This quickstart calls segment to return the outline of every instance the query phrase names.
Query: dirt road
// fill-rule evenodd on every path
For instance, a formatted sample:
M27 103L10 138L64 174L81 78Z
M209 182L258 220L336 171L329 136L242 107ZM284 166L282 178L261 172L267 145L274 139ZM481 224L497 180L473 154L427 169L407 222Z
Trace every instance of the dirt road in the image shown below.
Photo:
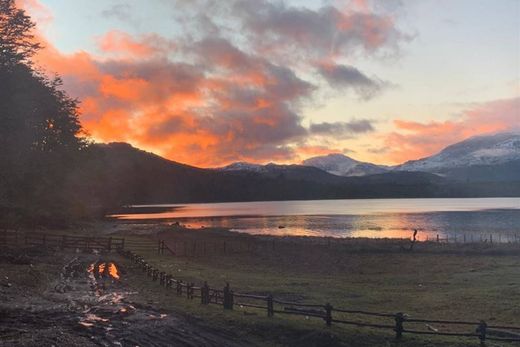
M32 250L4 252L0 257L0 346L239 346L248 345L247 341L240 340L231 333L220 331L213 331L199 325L194 319L172 312L163 311L156 307L138 304L131 299L142 294L133 291L125 281L126 273L118 257L110 254L54 253L34 249Z

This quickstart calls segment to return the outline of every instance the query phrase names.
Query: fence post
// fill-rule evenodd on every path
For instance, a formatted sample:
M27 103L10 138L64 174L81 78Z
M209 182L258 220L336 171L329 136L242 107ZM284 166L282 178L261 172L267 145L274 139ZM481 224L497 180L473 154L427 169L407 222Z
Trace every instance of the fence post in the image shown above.
M273 298L272 294L269 294L267 297L267 313L268 317L273 317L274 315L274 311Z
M191 285L188 281L186 284L186 291L187 299L191 299L191 291L192 283Z
M330 327L332 323L332 309L333 309L332 305L329 304L331 303L327 303L324 308L325 308L326 312L325 320L326 324L326 325Z
M492 245L493 241L493 237L491 233L490 235L490 242Z
M486 322L482 320L479 324L476 330L476 331L479 335L480 344L481 346L485 346L486 335L487 331L487 326Z
M439 241L439 233L438 235L437 233L436 238L437 244Z
M224 297L223 300L223 305L224 309L234 310L233 309L234 300L233 296L233 292L230 288L229 283L226 283L226 285L223 290Z
M203 286L201 288L201 303L204 305L208 305L209 303L209 287L206 281L205 281Z
M395 315L395 326L396 340L397 340L401 339L403 331L404 331L403 325L404 319L404 314L400 312Z

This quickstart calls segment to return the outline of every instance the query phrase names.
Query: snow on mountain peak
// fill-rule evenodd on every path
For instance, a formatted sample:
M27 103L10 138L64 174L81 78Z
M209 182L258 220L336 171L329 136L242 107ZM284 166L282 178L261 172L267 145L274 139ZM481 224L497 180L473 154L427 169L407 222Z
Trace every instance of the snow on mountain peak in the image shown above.
M492 165L499 164L514 160L520 160L520 134L516 133L499 133L492 135L485 135L475 136L447 147L437 154L426 158L407 162L394 168L395 170L406 171L426 171L431 172L460 167L465 167L477 165Z
M260 171L263 167L262 165L245 162L235 162L224 167L220 168L220 170L225 171Z
M314 157L303 161L302 165L315 167L335 175L342 176L361 176L386 172L385 168L374 164L361 162L339 153L334 153L323 156Z

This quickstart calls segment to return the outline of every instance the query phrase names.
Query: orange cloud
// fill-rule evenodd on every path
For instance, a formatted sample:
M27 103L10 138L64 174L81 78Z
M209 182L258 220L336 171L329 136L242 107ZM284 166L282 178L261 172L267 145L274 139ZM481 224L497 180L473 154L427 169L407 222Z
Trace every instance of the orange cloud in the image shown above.
M296 151L300 161L302 161L311 157L318 156L322 156L330 154L338 153L342 153L345 151L327 146L320 146L302 145L297 148Z
M104 49L127 54L131 59L116 57L102 59L86 52L63 54L48 42L35 59L51 73L57 72L62 76L66 90L73 96L82 99L80 107L82 123L89 134L98 141L125 141L185 163L203 166L214 166L237 160L261 161L294 158L295 154L289 143L307 134L299 117L292 109L291 103L310 93L313 87L299 78L289 69L271 64L262 58L246 54L225 40L215 41L213 46L203 45L193 50L197 61L192 64L173 62L165 57L163 48L150 45L143 47L126 35L118 33L105 36ZM237 74L233 65L240 61L241 74Z
M33 19L37 21L38 25L47 25L51 23L54 18L51 11L45 5L41 4L39 0L15 0L16 7L23 9L29 13L33 18Z
M392 17L370 13L367 1L357 1L355 6L362 12L342 11L327 5L318 11L292 6L252 1L235 3L233 15L244 30L248 43L238 47L231 40L202 31L200 41L190 35L175 43L156 34L149 34L136 37L120 31L110 31L97 40L101 56L82 51L65 55L38 34L45 47L36 57L36 62L51 73L58 72L63 78L65 87L71 96L81 98L81 121L88 132L98 141L125 141L185 163L204 166L215 166L239 160L256 162L293 160L304 157L339 152L325 147L307 145L311 132L303 126L299 111L300 100L312 97L315 86L299 77L292 68L296 60L306 64L307 72L312 71L325 61L343 72L342 83L355 81L357 86L368 86L370 81L357 70L335 65L334 57L360 51L367 53L398 46L404 36L396 27ZM387 150L384 155L395 163L432 154L447 145L472 135L508 129L519 123L518 98L478 105L464 112L457 120L423 123L395 119L395 132L382 134ZM45 8L36 0L19 0L26 7L45 14ZM337 74L331 74L330 80L337 83Z
M141 59L146 58L150 58L155 55L163 55L174 49L175 45L171 42L155 34L147 34L139 39L136 39L127 33L116 30L114 30L107 33L98 39L98 45L101 51L112 56L116 56L121 59L136 58Z
M384 143L388 150L383 154L393 163L401 163L408 160L419 159L436 153L449 145L460 141L472 136L497 132L520 129L520 98L498 100L476 105L469 109L465 110L457 120L423 123L411 121L399 120L393 121L397 130L384 136Z
M127 78L119 79L110 75L106 75L102 77L100 85L100 91L103 95L108 97L112 96L120 99L129 101L134 100L140 98L144 94L144 90L148 87L149 83L143 79L135 78Z

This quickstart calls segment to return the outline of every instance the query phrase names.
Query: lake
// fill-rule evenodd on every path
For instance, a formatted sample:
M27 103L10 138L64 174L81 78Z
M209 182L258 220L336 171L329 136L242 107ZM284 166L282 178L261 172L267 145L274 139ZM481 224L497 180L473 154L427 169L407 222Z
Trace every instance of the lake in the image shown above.
M372 199L295 201L216 203L157 205L141 205L131 206L128 213L109 216L122 220L143 221L153 220L163 224L178 221L193 228L210 227L222 227L241 232L256 234L314 236L389 238L404 237L408 239L416 228L420 240L433 239L438 237L470 241L488 240L492 237L494 242L508 242L520 238L520 198L449 198L447 199Z

